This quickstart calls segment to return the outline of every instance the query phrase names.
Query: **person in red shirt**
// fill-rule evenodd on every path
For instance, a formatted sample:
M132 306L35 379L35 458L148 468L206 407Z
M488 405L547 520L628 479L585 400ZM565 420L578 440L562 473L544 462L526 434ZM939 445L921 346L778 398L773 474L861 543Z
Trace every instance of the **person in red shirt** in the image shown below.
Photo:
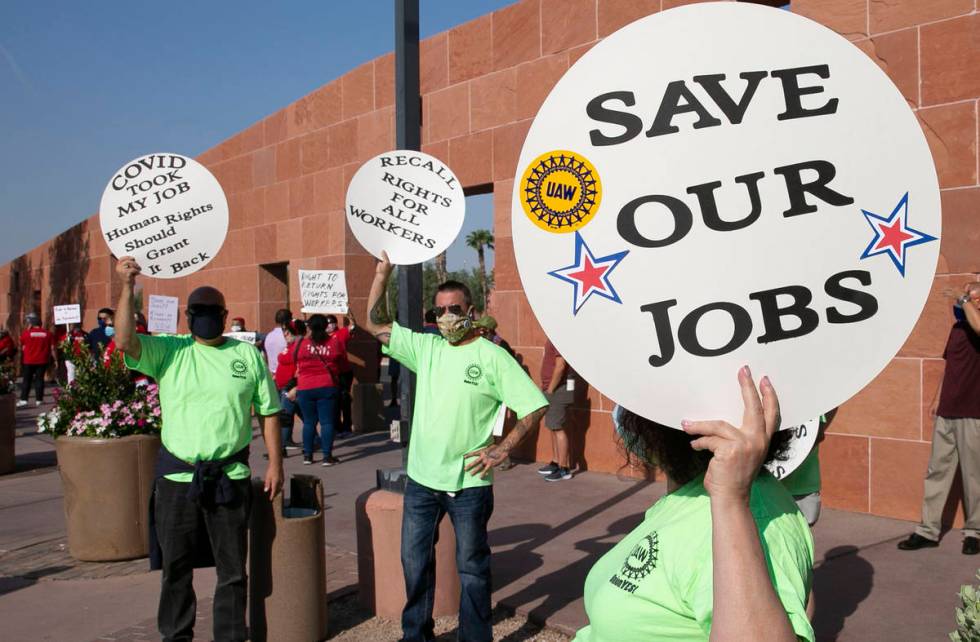
M21 399L16 403L18 407L26 406L30 388L33 384L36 398L35 406L40 406L43 400L44 384L44 374L49 364L55 358L55 349L54 334L41 327L39 314L29 313L25 318L27 327L21 335L22 357L22 376Z
M108 366L114 358L122 363L123 357L123 352L117 345L114 338L114 320L110 318L105 327L106 334L110 339L103 352L102 359L103 365ZM136 312L134 315L134 326L136 334L149 335L145 317L142 313ZM152 382L151 378L135 370L130 370L130 379L138 385L145 385Z
M350 363L348 357L347 345L353 332L356 328L356 323L352 314L348 313L347 317L348 323L345 327L338 327L338 321L335 315L327 315L327 330L330 356L338 373L338 401L335 412L335 425L337 429L337 436L342 438L352 433L352 423L351 408L352 402L351 391L354 377L353 368Z
M304 465L313 464L313 449L317 423L319 422L321 446L323 451L322 466L331 466L339 462L332 454L335 424L335 407L337 403L339 372L330 352L331 346L327 329L327 318L321 314L315 314L306 322L311 334L299 340L296 352L297 384L297 397L303 418L303 439Z
M0 364L8 364L12 363L17 352L17 347L15 342L9 331L5 328L0 328Z
M75 378L75 361L79 359L90 358L88 351L88 336L86 332L82 330L79 324L72 324L69 332L65 335L61 337L57 344L59 348L66 339L71 341L71 352L69 357L64 359L64 371L66 384L71 385Z

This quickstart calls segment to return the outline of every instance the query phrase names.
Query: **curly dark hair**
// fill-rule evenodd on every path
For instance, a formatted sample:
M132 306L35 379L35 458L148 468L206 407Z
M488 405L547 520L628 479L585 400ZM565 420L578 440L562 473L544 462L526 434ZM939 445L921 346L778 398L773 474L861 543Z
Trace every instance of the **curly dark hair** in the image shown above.
M652 421L623 408L621 418L622 444L625 449L643 458L646 464L659 466L677 485L684 485L707 471L712 454L709 450L694 450L690 445L697 436ZM766 463L776 460L784 462L792 434L788 429L776 433L770 443Z

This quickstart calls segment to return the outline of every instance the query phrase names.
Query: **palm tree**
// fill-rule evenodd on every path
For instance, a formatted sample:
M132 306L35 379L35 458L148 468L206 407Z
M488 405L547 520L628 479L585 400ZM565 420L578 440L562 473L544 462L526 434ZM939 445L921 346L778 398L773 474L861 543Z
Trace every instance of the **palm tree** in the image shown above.
M486 307L487 277L484 252L485 248L494 249L494 234L489 230L479 229L473 231L466 237L466 245L476 250L478 257L484 301L484 308Z
M444 251L435 257L435 268L439 284L444 282L448 279L447 258L446 251Z

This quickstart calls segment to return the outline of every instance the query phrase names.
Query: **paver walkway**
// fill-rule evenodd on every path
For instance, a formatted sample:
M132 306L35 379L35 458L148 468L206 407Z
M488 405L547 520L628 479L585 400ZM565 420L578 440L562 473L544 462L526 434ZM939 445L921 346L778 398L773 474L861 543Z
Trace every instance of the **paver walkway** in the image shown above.
M145 571L145 560L108 565L81 565L65 555L61 491L50 439L32 434L33 428L26 416L18 440L18 472L0 478L0 616L4 641L33 640L156 639L153 626L160 576ZM498 476L495 485L495 511L490 527L493 561L495 605L561 631L572 632L586 623L581 597L584 578L594 561L642 519L643 512L664 492L663 484L622 480L612 475L584 473L567 482L543 483L532 465L520 465ZM959 585L973 581L979 559L960 555L958 534L950 533L939 548L912 553L899 552L894 544L914 526L905 522L826 509L813 533L817 545L815 626L820 640L943 640L954 624L953 612ZM402 451L382 434L357 435L339 442L337 453L343 463L337 467L303 466L298 455L287 458L286 473L315 474L324 480L329 589L336 598L356 587L354 498L374 486L376 468L399 466ZM202 570L194 576L202 613L196 631L207 636L207 598L214 589L213 571ZM254 444L252 464L256 471L263 470L260 441ZM332 627L330 636L345 635Z

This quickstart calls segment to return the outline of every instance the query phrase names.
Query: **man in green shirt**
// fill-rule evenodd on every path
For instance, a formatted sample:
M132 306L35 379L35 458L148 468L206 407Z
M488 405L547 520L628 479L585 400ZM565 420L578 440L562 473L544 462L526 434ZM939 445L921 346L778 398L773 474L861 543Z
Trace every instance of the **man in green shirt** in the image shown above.
M218 577L212 608L215 640L245 640L246 575L245 566L251 489L248 456L252 433L252 409L262 417L263 434L269 455L264 487L271 499L281 491L283 475L276 389L259 353L252 345L222 336L227 316L223 295L213 287L199 287L189 295L186 314L191 335L174 336L136 335L133 323L133 285L141 267L129 256L120 258L116 268L123 282L118 308L115 339L125 356L126 365L158 381L162 418L162 442L153 499L155 531L163 555L158 627L164 640L192 640L197 602L192 585L194 560L202 553L198 544L204 534L209 541ZM206 533L198 532L202 522Z
M434 302L440 332L445 339L394 325L384 325L379 315L392 265L383 253L370 291L366 329L384 345L383 351L417 374L412 431L409 447L401 540L401 554L407 598L402 617L403 641L433 640L434 545L440 521L447 512L453 524L457 540L456 555L461 587L458 639L476 642L492 640L490 554L486 528L493 509L492 468L505 460L509 453L540 420L548 406L545 397L520 366L504 349L479 336L471 320L473 309L469 289L462 283L451 281L439 285ZM501 403L512 409L520 420L500 445L493 446L492 429Z

